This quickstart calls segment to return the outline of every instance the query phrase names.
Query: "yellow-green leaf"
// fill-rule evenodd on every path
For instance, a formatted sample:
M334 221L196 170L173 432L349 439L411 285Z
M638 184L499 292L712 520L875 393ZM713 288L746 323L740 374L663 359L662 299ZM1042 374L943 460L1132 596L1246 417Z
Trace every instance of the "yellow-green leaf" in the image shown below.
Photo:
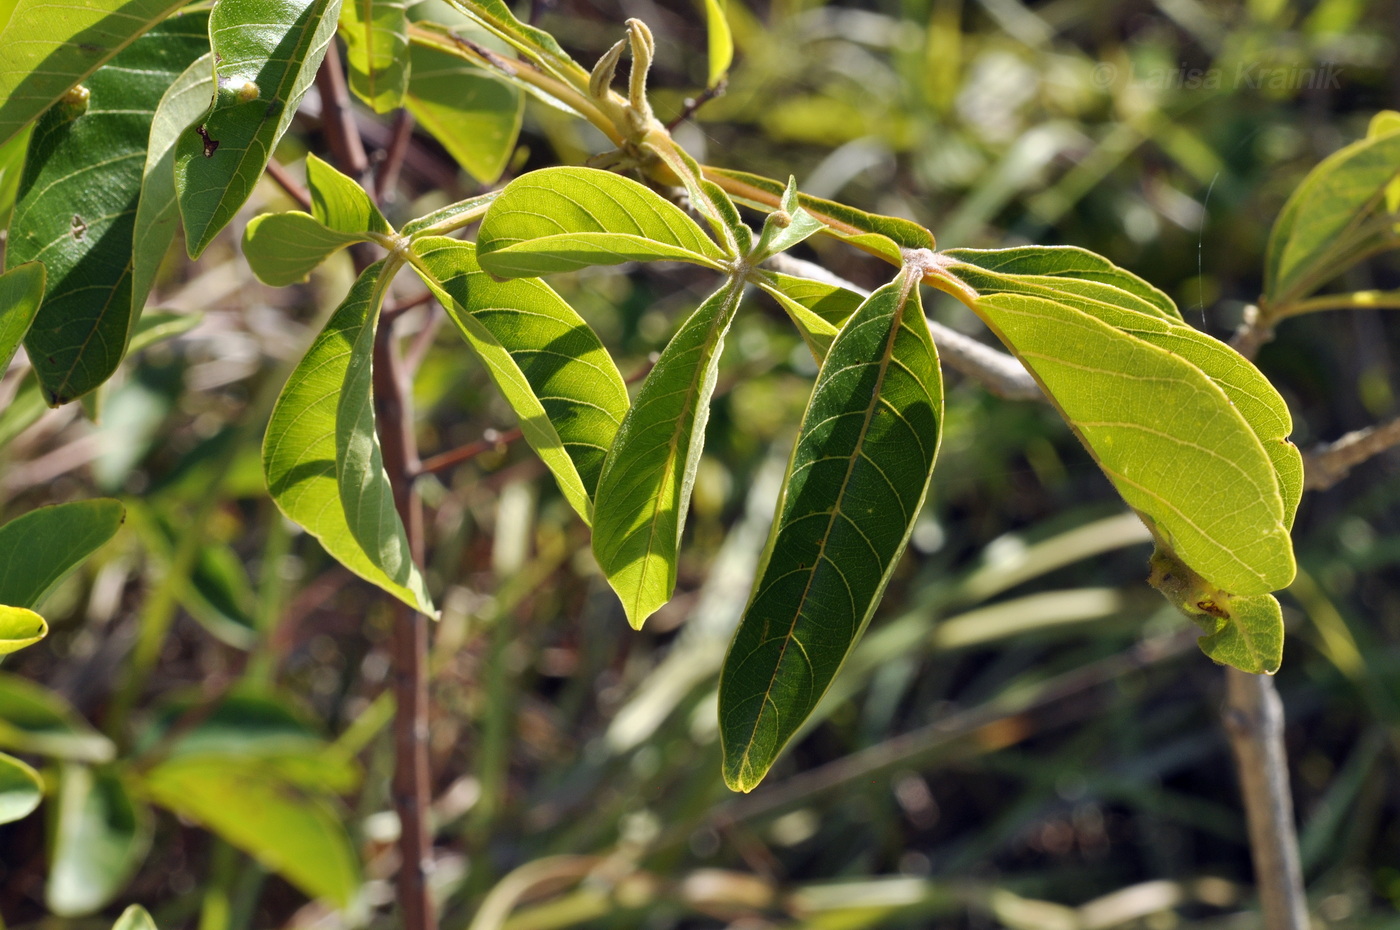
M404 103L422 127L441 143L464 170L481 184L493 184L499 179L515 150L524 110L524 96L519 87L500 80L466 61L430 45L415 43L408 49L413 69Z
M44 638L48 630L47 624L40 615L26 608L0 605L0 655L8 654L35 643Z
M344 0L339 17L339 30L346 43L346 59L351 90L377 112L386 113L402 105L409 78L407 3L403 0Z
M24 818L34 811L42 800L44 788L42 780L34 769L22 761L0 752L0 824L8 823Z

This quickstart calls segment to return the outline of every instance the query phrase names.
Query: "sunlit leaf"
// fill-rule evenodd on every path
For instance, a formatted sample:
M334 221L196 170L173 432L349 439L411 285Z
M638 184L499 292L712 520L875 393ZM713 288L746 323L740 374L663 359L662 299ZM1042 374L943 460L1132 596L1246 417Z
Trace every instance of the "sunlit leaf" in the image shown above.
M139 905L131 905L123 912L113 926L112 930L157 930L156 924L146 910Z
M22 752L78 761L97 763L111 761L116 749L109 740L90 725L58 694L16 675L0 673L0 746Z
M339 17L340 33L346 42L346 59L351 90L377 112L386 113L402 105L409 78L407 3L403 0L344 0Z
M25 762L0 752L0 824L9 823L26 817L38 807L43 797L43 783L37 772Z
M0 655L8 654L35 643L44 638L48 630L47 624L40 615L26 608L0 605Z
M47 272L46 296L24 343L50 404L63 404L91 391L113 374L125 351L133 319L133 235L153 114L167 88L189 64L208 50L202 13L173 18L144 34L88 79L83 100L64 98L38 121L32 138L10 231L8 264L42 260Z
M448 0L451 5L517 49L555 75L567 81L573 79L574 86L580 86L579 81L586 82L588 73L570 57L549 33L522 22L513 14L504 0L472 0L471 4L458 0Z
M362 274L288 380L273 411L263 445L263 466L270 492L284 514L316 537L331 555L356 574L427 614L435 613L420 572L408 556L407 538L396 514L391 524L378 528L388 542L367 552L342 506L337 476L337 413L355 345L363 329L373 327L383 297L382 262L372 265ZM380 538L377 530L361 524L358 531L371 539ZM386 561L390 549L403 557Z
M1175 606L1199 625L1205 634L1198 639L1199 648L1215 661L1254 674L1273 674L1280 666L1283 652L1284 628L1280 605L1271 594L1237 596L1216 587L1196 573L1172 553L1159 546L1151 557L1149 582Z
M1375 138L1400 132L1400 111L1389 110L1376 113L1368 125L1367 139ZM1390 213L1400 213L1400 174L1387 185L1385 192L1385 209ZM1396 225L1396 232L1400 233L1400 225ZM1400 224L1399 218L1396 224Z
M453 239L432 237L414 242L415 268L447 310L463 336L484 361L494 381L519 418L524 436L554 475L565 497L586 521L593 517L592 499L607 450L629 405L626 387L612 359L590 327L549 286L534 280L495 282L477 266L473 245Z
M44 898L48 909L60 916L78 916L92 913L114 900L139 866L149 847L153 826L148 808L132 797L122 775L110 767L94 768L69 762L61 767L56 802L52 810L52 849L50 870Z
M216 59L217 94L211 108L198 124L181 135L176 146L175 175L179 206L185 229L189 255L196 258L243 205L264 170L275 145L290 124L299 103L311 85L329 42L333 40L341 0L247 0L216 5L210 17L209 32Z
M456 202L440 208L405 224L400 233L405 236L441 235L480 219L498 193L494 191L481 195Z
M730 280L695 311L666 346L622 422L601 470L596 498L593 540L594 556L620 598L632 626L639 629L647 617L669 600L675 588L678 550L699 460L723 343L743 291L743 282Z
M733 40L726 16L724 0L703 0L706 16L708 51L708 81L711 86L716 85L724 76L729 68L733 58Z
M414 43L409 50L412 70L405 104L421 126L442 144L457 163L476 180L484 184L493 184L499 179L515 149L523 114L524 95L519 88L498 79L459 57L429 45Z
M197 312L193 313L168 311L149 311L142 314L133 330L129 347L129 352L133 353L159 342L176 337L191 330L203 320L203 315Z
M522 176L508 184L488 210L478 233L478 258L484 270L501 277L533 276L629 261L671 260L692 262L723 271L724 254L683 211L643 185L612 173L590 168L567 167L542 169Z
M922 313L916 280L903 275L869 297L844 325L823 361L793 452L762 569L724 665L720 684L719 709L726 784L746 792L756 786L821 698L870 619L910 535L928 487L941 435L943 396L938 358Z
M124 508L119 501L100 498L36 508L0 527L0 604L31 608L38 607L46 596L85 559L114 535L124 519Z
M22 131L11 137L8 142L0 144L0 228L8 228L16 197L31 134L32 123Z
M813 280L774 273L769 273L757 282L760 288L774 298L789 316L818 362L824 358L827 350L842 325L863 301L861 296L847 289Z
M157 765L146 776L143 787L155 803L197 822L249 854L312 897L324 899L342 908L348 906L360 885L359 867L345 827L345 817L329 796L289 783L256 759L219 755L177 757Z
M312 216L332 231L363 236L367 233L388 234L393 230L361 186L323 160L313 154L308 156L306 164L308 190L312 201Z
M10 362L33 322L43 297L45 285L45 267L37 261L15 266L0 276L0 371L7 370Z
M0 47L6 51L0 58L0 142L5 141L146 30L163 20L167 15L185 5L183 0L89 0L79 4L56 5L45 0L16 0L0 35Z
M263 214L253 218L245 229L242 247L250 268L261 282L274 286L285 286L306 280L310 273L336 251L363 239L360 235L337 232L329 229L309 214L297 210L273 214Z
M175 146L178 138L206 113L214 93L213 52L208 52L194 62L171 83L162 96L152 119L133 234L132 313L139 320L161 264L179 227L179 215L174 178Z

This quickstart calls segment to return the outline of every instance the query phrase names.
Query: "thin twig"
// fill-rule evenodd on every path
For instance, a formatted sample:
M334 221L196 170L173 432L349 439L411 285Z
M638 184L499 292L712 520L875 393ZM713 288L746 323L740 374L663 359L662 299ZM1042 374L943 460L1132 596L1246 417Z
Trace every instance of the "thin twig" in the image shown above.
M1400 417L1384 423L1350 432L1333 442L1317 445L1304 454L1304 488L1314 490L1326 490L1345 478L1356 465L1400 444Z
M933 320L926 320L927 324L938 348L940 356L951 368L976 381L998 396L1013 400L1047 400L1041 388L1021 363L1009 354L999 351ZM820 280L868 296L869 291L834 274L820 265L782 253L769 259L768 265L780 273Z
M717 97L723 95L727 88L727 78L722 78L714 84L707 87L697 96L693 98L686 98L682 109L665 127L668 132L674 131L679 125L692 117L706 104Z
M1227 702L1224 716L1225 726L1237 761L1265 930L1307 930L1309 923L1283 738L1284 717L1282 704L1271 677L1226 668Z
M1241 355L1250 360L1254 359L1262 346L1274 338L1274 331L1271 323L1257 305L1248 305L1244 311L1243 320L1231 338L1230 345Z
M381 325L394 322L398 317L411 310L428 303L434 298L431 292L425 291L417 295L385 305L381 312Z
M383 159L377 169L375 179L375 197L377 203L383 204L396 185L403 162L411 141L415 121L408 109L400 108L396 114L391 138Z
M312 211L312 203L309 191L297 182L274 157L268 161L266 169L269 176L294 200L307 212Z
M341 168L353 178L363 179L368 170L368 162L362 141L356 126L336 44L333 40L327 47L326 55L316 76L316 83L320 93L322 124L328 146Z
M517 427L503 432L492 429L487 430L481 439L430 457L424 460L412 477L440 472L470 460L488 452L501 449L523 437L521 428Z

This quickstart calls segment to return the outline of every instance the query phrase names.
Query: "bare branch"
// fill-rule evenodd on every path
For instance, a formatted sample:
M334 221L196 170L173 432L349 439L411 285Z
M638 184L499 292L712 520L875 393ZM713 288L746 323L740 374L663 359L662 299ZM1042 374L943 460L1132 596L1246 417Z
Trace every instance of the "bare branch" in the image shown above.
M315 80L321 97L322 125L327 144L342 169L356 180L363 179L368 170L368 162L360 134L356 126L338 50L335 42L330 42Z
M995 395L1011 400L1046 400L1045 395L1038 384L1020 362L1010 355L988 346L933 320L926 320L927 324L938 348L941 359L958 372L980 383ZM869 291L834 274L822 266L784 254L779 254L769 259L768 265L781 273L818 280L851 290L868 297Z
M266 171L281 188L306 211L310 212L312 208L312 203L309 191L297 182L275 158L270 158L267 164Z
M399 173L411 141L415 120L406 108L400 108L396 114L390 141L383 158L378 167L375 178L375 200L382 205L393 191L398 181Z
M1331 443L1319 444L1304 454L1305 477L1304 488L1312 490L1326 490L1345 478L1355 466L1383 452L1400 444L1400 417L1384 423L1351 432Z

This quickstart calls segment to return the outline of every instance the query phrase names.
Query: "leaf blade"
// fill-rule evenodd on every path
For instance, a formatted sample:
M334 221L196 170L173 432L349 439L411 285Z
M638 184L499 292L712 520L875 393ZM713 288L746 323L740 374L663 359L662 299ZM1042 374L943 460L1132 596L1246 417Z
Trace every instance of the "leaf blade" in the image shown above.
M43 799L43 783L37 772L26 763L7 754L0 752L0 824L14 822L27 816L35 810Z
M0 372L8 369L9 364L32 324L40 307L45 289L46 269L41 262L29 262L17 265L0 275Z
M0 604L33 609L39 606L47 595L84 560L114 536L124 519L125 509L119 501L100 498L41 507L10 521L0 528L0 591Z
M401 106L409 83L410 67L407 61L408 41L407 3L403 0L349 0L342 5L339 22L339 30L346 43L346 59L351 90L378 113L387 113Z
M404 103L418 122L441 143L468 174L483 184L494 184L504 171L516 146L524 114L524 95L519 88L499 80L460 58L427 44L413 43L409 51L412 71Z
M69 762L61 767L53 818L53 843L49 878L45 888L46 907L62 917L87 915L105 906L119 894L148 851L153 826L149 810L132 796L121 774L109 767L96 769Z

